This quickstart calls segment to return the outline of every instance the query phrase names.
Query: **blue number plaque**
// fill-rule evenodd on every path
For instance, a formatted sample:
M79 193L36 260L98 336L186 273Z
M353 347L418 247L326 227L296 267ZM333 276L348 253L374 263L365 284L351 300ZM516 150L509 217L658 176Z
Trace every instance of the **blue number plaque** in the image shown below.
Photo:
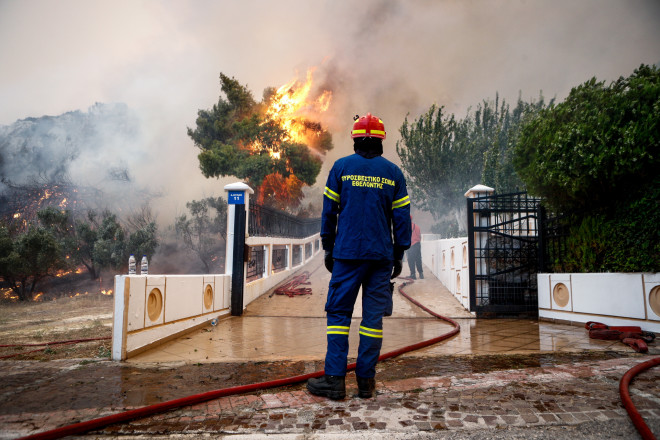
M244 193L243 191L229 191L228 194L228 204L245 204L245 200Z

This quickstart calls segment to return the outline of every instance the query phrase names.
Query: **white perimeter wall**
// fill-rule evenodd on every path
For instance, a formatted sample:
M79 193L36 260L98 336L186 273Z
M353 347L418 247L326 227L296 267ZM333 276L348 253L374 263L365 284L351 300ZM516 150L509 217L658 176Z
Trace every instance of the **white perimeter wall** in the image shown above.
M436 235L430 234L422 234L421 248L422 252L422 261L445 286L464 307L469 311L469 276L468 241L467 237L451 239L436 239Z
M112 353L113 360L122 360L170 337L203 324L212 319L229 314L231 277L227 275L123 275L115 277Z
M112 352L112 360L123 360L193 329L207 324L210 320L230 315L231 293L231 275L221 274L220 275L123 275L115 277ZM252 249L261 247L265 248L264 272L260 278L244 285L243 304L244 308L251 302L297 272L302 271L307 263L321 251L320 236L317 234L305 239L299 239L264 237L248 237L246 242ZM272 267L272 252L275 247L285 247L288 251L286 267L275 272ZM293 251L297 246L301 251L301 261L293 265ZM311 244L311 254L307 255L304 248L306 244Z
M583 273L573 274L559 273L557 274L538 274L538 291L539 317L549 319L572 322L584 323L594 321L616 326L627 325L640 327L646 331L660 332L660 304L658 300L660 289L660 273Z

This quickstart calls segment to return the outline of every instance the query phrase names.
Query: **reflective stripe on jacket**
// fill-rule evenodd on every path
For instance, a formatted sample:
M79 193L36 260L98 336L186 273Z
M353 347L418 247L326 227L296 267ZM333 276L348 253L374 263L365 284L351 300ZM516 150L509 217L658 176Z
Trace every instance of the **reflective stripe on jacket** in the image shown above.
M333 257L339 259L390 260L402 258L404 250L410 247L411 235L410 202L407 192L405 179L399 167L381 156L366 158L356 154L336 160L329 174L324 194L321 234L324 250L333 250Z

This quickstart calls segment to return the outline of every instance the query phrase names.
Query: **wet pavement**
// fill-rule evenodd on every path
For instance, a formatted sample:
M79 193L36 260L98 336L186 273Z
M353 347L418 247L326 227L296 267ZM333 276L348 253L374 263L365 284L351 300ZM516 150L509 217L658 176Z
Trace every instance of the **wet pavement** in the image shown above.
M377 395L372 399L358 399L353 373L347 376L348 397L340 402L309 395L303 383L217 399L122 424L112 425L84 436L95 438L366 438L373 439L416 438L640 438L619 400L618 382L628 369L660 354L656 344L651 344L651 354L641 355L617 341L590 341L584 328L527 320L475 320L428 271L427 278L406 287L406 292L436 312L459 320L462 332L447 341L379 363L377 370ZM225 319L216 326L199 330L122 363L86 360L34 361L8 361L0 363L0 439L16 438L138 407L218 389L309 373L321 369L325 346L323 309L329 277L316 260L310 268L312 295L291 297L266 294L249 306L243 317ZM386 352L448 332L451 326L426 314L395 293L394 315L385 321ZM633 401L655 434L660 434L660 367L639 374L630 388ZM353 355L357 340L350 340Z

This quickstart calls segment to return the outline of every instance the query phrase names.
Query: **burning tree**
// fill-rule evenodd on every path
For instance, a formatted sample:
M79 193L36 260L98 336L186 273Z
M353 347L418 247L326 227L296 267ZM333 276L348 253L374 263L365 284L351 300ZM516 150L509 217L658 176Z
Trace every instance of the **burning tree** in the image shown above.
M201 151L198 157L204 177L234 176L243 179L254 188L258 202L281 208L299 206L303 196L301 187L314 184L322 166L321 156L333 148L331 136L320 123L309 119L327 110L331 99L331 92L324 91L312 99L312 74L310 70L304 85L295 80L277 89L265 89L262 102L256 102L248 89L233 78L220 74L221 88L227 98L220 97L218 103L209 110L199 110L195 129L188 128L188 134Z

